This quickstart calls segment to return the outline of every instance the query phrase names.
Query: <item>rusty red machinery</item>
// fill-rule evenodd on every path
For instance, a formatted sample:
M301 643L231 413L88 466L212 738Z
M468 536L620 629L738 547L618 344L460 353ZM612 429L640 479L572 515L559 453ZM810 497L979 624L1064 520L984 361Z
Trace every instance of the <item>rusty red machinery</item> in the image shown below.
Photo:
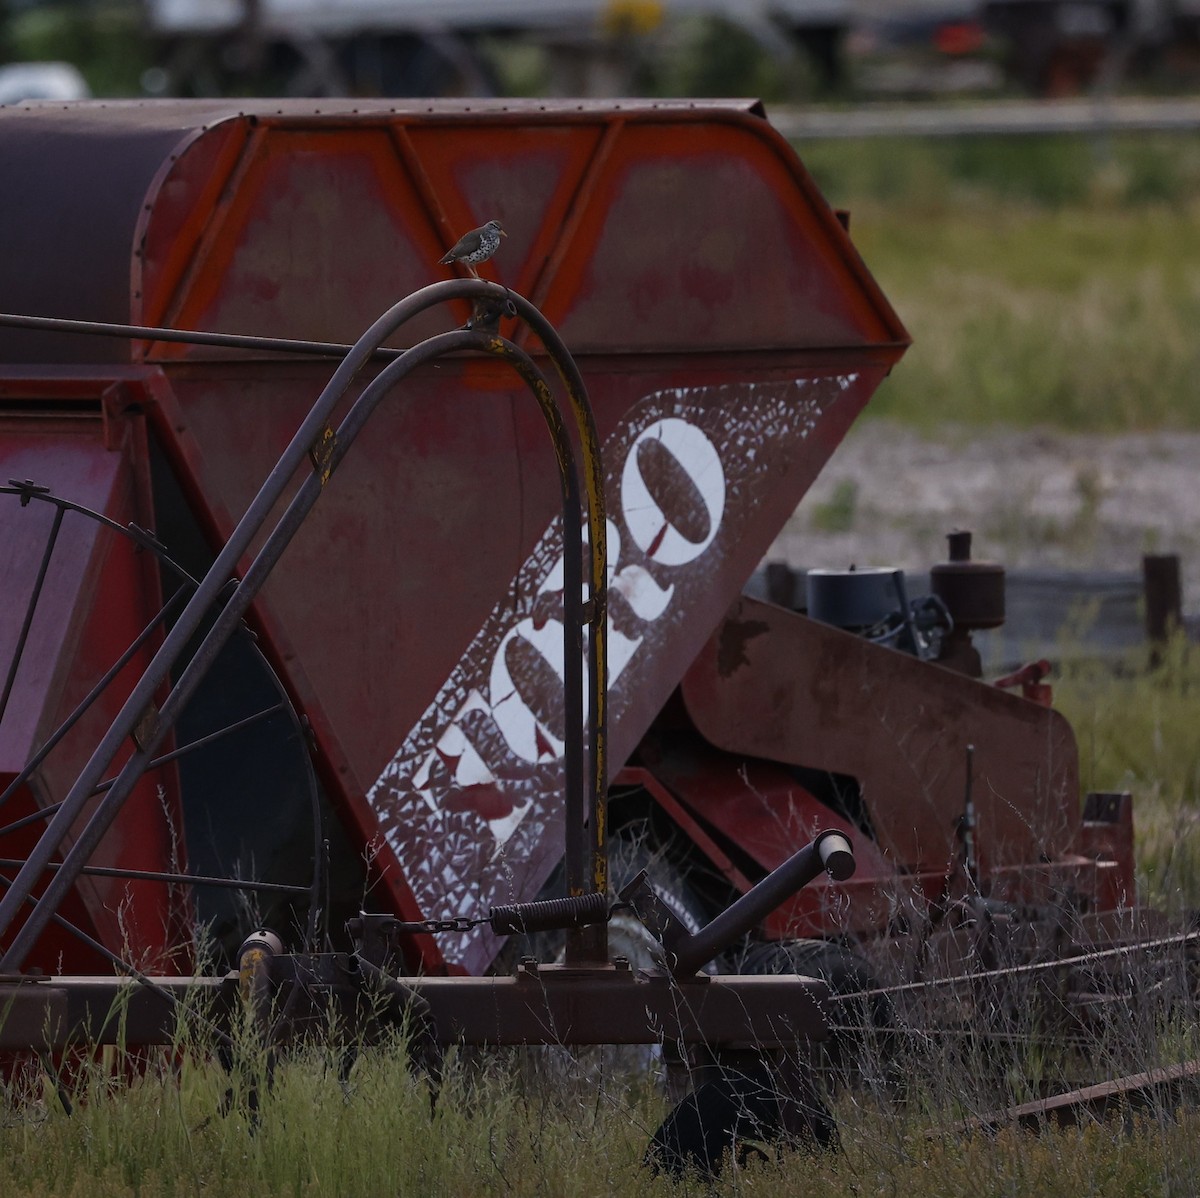
M772 539L909 342L906 332L792 150L753 104L161 102L38 106L0 113L0 142L13 186L0 196L8 243L0 279L0 538L7 563L0 657L9 667L0 721L0 931L13 1006L2 1044L37 1035L49 1007L69 1021L82 976L115 959L141 977L152 1039L187 956L197 914L231 951L265 920L297 939L294 958L271 938L253 941L251 978L346 977L346 917L363 971L422 973L397 999L419 992L440 1030L482 1042L546 1036L522 1005L530 983L597 1012L587 1032L550 1020L555 1038L645 1039L645 994L610 984L655 973L607 950L608 890L647 870L624 899L665 944L672 981L711 995L682 1038L758 1039L820 1033L818 982L771 978L811 942L884 950L898 981L938 943L958 966L978 963L947 911L986 901L990 924L1059 929L1069 911L1076 943L1104 944L1134 903L1129 796L1081 798L1073 732L1051 707L975 678L969 633L1003 618L1002 576L958 543L935 577L936 604L918 609L895 577L812 577L814 599L850 613L825 621L741 595ZM438 259L462 232L492 217L509 235L478 280L449 281ZM533 927L567 929L565 975L526 960L512 977L507 936ZM854 611L896 585L898 625L877 636ZM754 978L696 974L716 957L751 965ZM470 1023L481 991L505 1027ZM31 987L30 967L58 977Z

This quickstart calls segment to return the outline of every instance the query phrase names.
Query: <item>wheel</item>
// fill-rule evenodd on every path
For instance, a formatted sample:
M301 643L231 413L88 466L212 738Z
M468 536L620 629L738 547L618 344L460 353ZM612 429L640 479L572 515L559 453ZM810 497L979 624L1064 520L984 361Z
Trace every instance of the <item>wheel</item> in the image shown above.
M807 1071L774 1065L759 1053L728 1054L712 1079L705 1082L674 1107L652 1138L644 1162L651 1170L679 1177L691 1168L712 1177L719 1173L727 1153L741 1165L753 1154L765 1155L764 1148L773 1145L809 1151L835 1150L840 1146L836 1124Z
M755 974L797 974L821 979L829 985L831 993L826 1015L830 1028L830 1039L814 1045L814 1062L834 1087L843 1084L892 1083L897 1025L894 1007L887 995L878 992L883 984L864 957L836 943L819 940L791 940L759 943L746 952L740 972Z

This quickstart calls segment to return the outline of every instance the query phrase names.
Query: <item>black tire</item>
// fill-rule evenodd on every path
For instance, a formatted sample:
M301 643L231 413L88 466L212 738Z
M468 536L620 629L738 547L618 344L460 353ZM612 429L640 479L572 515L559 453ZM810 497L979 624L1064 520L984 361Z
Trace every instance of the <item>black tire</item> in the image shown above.
M807 1151L837 1150L840 1146L836 1124L810 1077L795 1073L786 1085L767 1059L757 1054L736 1054L745 1058L736 1066L728 1059L711 1078L676 1105L654 1134L644 1161L650 1169L679 1178L691 1169L711 1177L719 1173L727 1154L740 1164L769 1144Z

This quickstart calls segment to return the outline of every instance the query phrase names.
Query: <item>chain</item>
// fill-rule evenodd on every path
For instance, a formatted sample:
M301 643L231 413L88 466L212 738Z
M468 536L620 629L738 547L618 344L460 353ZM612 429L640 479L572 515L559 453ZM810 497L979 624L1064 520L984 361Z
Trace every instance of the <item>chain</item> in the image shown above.
M488 917L476 918L456 917L439 919L433 918L408 922L397 921L389 925L389 931L397 933L434 934L452 932L465 932L488 922Z

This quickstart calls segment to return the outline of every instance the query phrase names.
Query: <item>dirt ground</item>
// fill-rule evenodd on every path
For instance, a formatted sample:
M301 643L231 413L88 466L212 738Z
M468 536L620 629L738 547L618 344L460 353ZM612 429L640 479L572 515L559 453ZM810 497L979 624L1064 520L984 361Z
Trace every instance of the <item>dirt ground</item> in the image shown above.
M928 435L883 420L870 420L854 427L769 551L766 560L784 560L796 568L889 566L921 571L946 557L945 533L961 527L974 531L974 557L1003 561L1009 569L1039 568L1139 572L1143 552L1180 554L1185 613L1200 607L1200 433L1161 432L1113 437L1042 430L1004 431L947 429Z

